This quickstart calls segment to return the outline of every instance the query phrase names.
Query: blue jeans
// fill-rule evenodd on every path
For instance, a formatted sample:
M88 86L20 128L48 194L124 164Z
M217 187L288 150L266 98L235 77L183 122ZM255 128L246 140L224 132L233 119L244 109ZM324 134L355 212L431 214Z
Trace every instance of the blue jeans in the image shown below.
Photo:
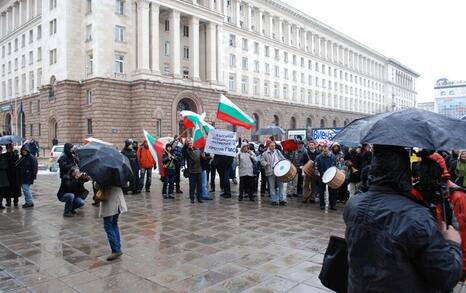
M201 188L201 194L204 199L208 198L209 196L209 194L207 190L207 171L205 170L204 169L201 173L201 181L202 179Z
M162 188L162 195L165 196L170 194L170 195L174 193L175 173L175 169L166 169L165 172L164 180ZM167 191L167 186L168 188L168 194Z
M61 202L65 202L64 212L65 214L73 212L74 210L82 207L85 203L83 199L78 196L76 196L72 193L66 193L64 194L63 194L60 200Z
M107 237L113 254L114 253L121 252L121 248L120 235L119 231L118 222L119 214L117 214L112 216L106 217L103 218L105 233L106 231Z
M140 185L140 189L142 189L144 186L144 177L146 176L145 188L147 192L148 191L149 191L151 186L152 172L152 168L148 168L150 169L141 169Z
M280 202L285 201L284 192L284 183L276 178L276 176L272 175L268 176L267 177L267 178L269 186L269 192L271 197L271 201L274 202ZM277 186L278 188L278 195L277 192Z
M30 185L28 184L22 184L21 187L23 193L25 198L25 203L28 204L32 204L33 202L32 194L30 190Z

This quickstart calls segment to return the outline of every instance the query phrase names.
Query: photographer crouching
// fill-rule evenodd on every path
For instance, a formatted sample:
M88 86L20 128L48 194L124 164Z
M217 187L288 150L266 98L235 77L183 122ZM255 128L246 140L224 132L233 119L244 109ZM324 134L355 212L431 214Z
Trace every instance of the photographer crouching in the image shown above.
M70 168L69 172L62 177L60 188L57 194L58 199L62 202L65 202L64 213L64 217L72 217L76 214L75 210L80 208L84 205L84 201L89 193L84 187L84 183L90 180L90 177L86 174L81 172L78 167L74 166Z

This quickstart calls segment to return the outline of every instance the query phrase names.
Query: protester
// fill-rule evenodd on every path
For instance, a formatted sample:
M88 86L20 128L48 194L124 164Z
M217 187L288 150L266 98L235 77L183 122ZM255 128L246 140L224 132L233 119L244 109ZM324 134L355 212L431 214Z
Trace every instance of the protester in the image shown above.
M254 170L253 166L256 162L255 154L249 150L249 144L245 142L241 145L241 149L235 158L235 161L238 166L239 170L240 183L239 184L239 195L238 200L241 201L243 200L243 195L246 194L248 195L250 201L254 201L253 193L254 183Z
M303 182L304 178L302 168L307 161L308 159L307 151L305 147L304 141L300 140L298 140L298 149L296 152L296 163L295 167L297 168L297 193L298 195L303 194Z
M273 171L273 167L280 161L285 159L282 153L277 149L275 149L275 142L270 142L269 145L268 150L264 152L261 159L261 163L264 167L268 182L272 205L281 205L286 206L287 203L285 197L284 183L282 181L278 180ZM278 189L278 195L277 192L277 187Z
M337 201L343 203L344 203L348 200L349 196L348 186L350 177L350 172L348 167L344 159L344 157L343 153L341 153L337 156L336 160L337 160L336 166L340 171L344 173L345 177L345 181L344 182L337 190Z
M447 228L444 223L439 229L428 207L408 198L412 187L409 156L404 147L374 145L374 156L371 166L371 185L368 192L350 198L346 205L343 217L346 225L345 238L347 242L349 270L348 281L348 292L446 292L452 289L460 279L462 271L462 259L460 247L460 234L451 226Z
M202 183L201 176L201 156L202 152L198 149L194 147L191 139L187 139L183 151L185 154L186 159L189 172L189 190L191 203L194 203L195 199L195 195L199 203L203 203L201 192L201 187Z
M201 191L202 199L205 200L209 200L213 199L209 197L209 193L207 189L208 179L208 172L210 172L210 162L212 158L211 158L210 154L208 154L204 153L204 157L202 158L201 159L201 182Z
M297 192L298 182L298 176L295 176L291 181L287 182L286 189L287 197L296 197L298 196ZM301 163L297 153L297 150L292 150L285 153L285 158L289 160L297 170L300 169L300 165Z
M60 187L57 195L58 201L65 202L64 213L64 217L72 217L76 214L76 210L84 206L86 197L89 193L84 187L84 183L90 180L90 177L85 174L80 172L79 167L73 166L69 171L69 173L62 178Z
M458 159L455 171L455 173L457 177L456 183L461 186L466 188L466 150L462 150L460 153L459 159Z
M39 146L38 142L33 139L31 139L28 144L29 144L30 152L31 155L35 157L38 157L39 155Z
M21 158L17 161L16 166L18 181L20 185L25 198L25 204L21 207L25 208L29 208L34 207L34 205L31 191L30 190L30 185L32 185L37 177L38 165L36 157L32 156L28 144L24 144L21 149Z
M232 168L234 157L227 156L223 155L215 155L214 160L218 172L220 177L220 186L223 191L223 192L220 196L224 197L225 198L231 198L231 192L230 177L231 179L230 173L232 172Z
M316 196L318 193L318 187L317 183L319 178L316 174L315 167L315 160L319 153L315 147L315 142L309 139L307 146L307 150L306 155L303 156L302 161L302 166L306 165L306 163L311 159L313 167L312 166L313 172L309 175L304 173L303 188L303 203L309 202L311 203L315 203Z
M210 192L215 192L216 186L215 182L217 170L215 162L215 155L212 155L210 158L209 164L209 168L207 171L207 181L211 180L210 181Z
M260 179L261 183L260 188L260 195L261 197L265 196L265 195L267 191L267 179L264 166L261 164L260 163L262 155L267 149L264 144L260 144L258 148L258 152L257 159L259 163L258 166L259 166L258 170L260 173Z
M165 172L163 181L162 194L164 199L174 199L174 184L175 178L176 162L177 160L173 153L172 145L170 143L166 145L163 155L163 163ZM146 185L147 187L147 182Z
M127 157L130 163L132 171L132 178L130 178L130 181L129 188L124 187L123 191L125 194L129 191L132 191L132 194L137 194L141 192L140 185L139 174L140 168L138 160L135 152L133 149L133 140L129 139L125 140L125 145L121 153Z
M18 207L19 198L21 195L21 190L20 185L18 182L16 166L16 163L19 159L19 155L14 149L13 144L9 144L5 146L7 149L6 156L8 164L7 172L9 185L5 195L6 201L6 207L11 207L12 199L13 201L14 207Z
M327 145L322 146L322 154L318 155L315 161L315 168L317 173L320 177L320 192L319 197L320 205L320 209L323 210L325 209L325 193L327 188L327 184L323 183L322 179L325 172L331 167L336 165L336 159L334 155L330 151ZM329 200L330 210L336 210L337 191L329 186L328 187Z
M9 185L10 184L8 178L8 161L7 154L3 154L3 147L0 146L0 210L5 208L3 205L3 198L7 198L8 191ZM11 199L10 201L10 207L11 205Z
M361 184L361 178L362 180L361 171L361 167L360 152L360 148L355 148L357 149L350 149L348 153L348 159L346 162L348 169L350 173L349 178L349 187L348 185L349 192L349 196L352 196L356 194Z
M175 135L172 143L173 155L177 158L176 162L175 171L175 183L176 193L178 194L182 194L183 192L180 187L181 169L185 164L185 159L183 155L183 152L181 142L181 137L177 135Z
M257 194L259 177L260 169L259 171L260 160L257 159L258 154L257 153L255 149L255 147L253 143L249 143L249 150L254 156L256 160L254 164L253 165L253 175L254 173L253 180L253 184L252 188L253 195Z
M138 161L141 169L140 178L139 189L141 190L145 187L146 192L150 192L150 190L152 179L152 170L155 164L155 161L149 149L148 142L145 140L140 148L136 151ZM144 180L146 176L145 186L144 185Z
M59 157L58 162L60 170L60 178L62 179L65 175L69 174L70 169L75 166L78 166L78 161L74 153L73 152L73 144L69 143L65 143L64 148L63 154Z
M100 215L103 219L104 227L111 249L112 253L107 257L107 261L112 261L121 257L122 253L121 246L120 233L118 223L119 215L128 211L127 207L123 192L121 188L116 186L98 186L98 189L104 194L103 196L104 200L102 201L100 207Z

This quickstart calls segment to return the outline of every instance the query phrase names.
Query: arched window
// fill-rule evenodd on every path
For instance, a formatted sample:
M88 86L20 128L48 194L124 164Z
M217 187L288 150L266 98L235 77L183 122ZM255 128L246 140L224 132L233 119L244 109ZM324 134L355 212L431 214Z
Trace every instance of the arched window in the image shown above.
M290 127L288 128L292 129L296 129L296 118L292 116L290 119Z
M183 119L180 118L179 112L186 110L191 111L196 113L197 112L197 108L195 102L188 98L184 98L180 100L177 105L177 114L180 120L178 121L178 125L179 129L178 130L179 132L177 133L182 133L185 129L183 122Z
M320 126L321 128L325 128L325 121L326 120L322 119L320 121Z
M279 118L277 115L274 115L274 121L273 122L275 126L280 126L279 121L280 123Z

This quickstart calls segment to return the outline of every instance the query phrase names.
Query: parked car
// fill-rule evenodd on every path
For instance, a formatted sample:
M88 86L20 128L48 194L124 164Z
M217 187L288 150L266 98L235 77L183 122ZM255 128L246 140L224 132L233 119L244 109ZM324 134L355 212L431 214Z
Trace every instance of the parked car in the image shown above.
M50 156L51 160L57 160L62 154L64 150L64 145L56 145L52 147Z

